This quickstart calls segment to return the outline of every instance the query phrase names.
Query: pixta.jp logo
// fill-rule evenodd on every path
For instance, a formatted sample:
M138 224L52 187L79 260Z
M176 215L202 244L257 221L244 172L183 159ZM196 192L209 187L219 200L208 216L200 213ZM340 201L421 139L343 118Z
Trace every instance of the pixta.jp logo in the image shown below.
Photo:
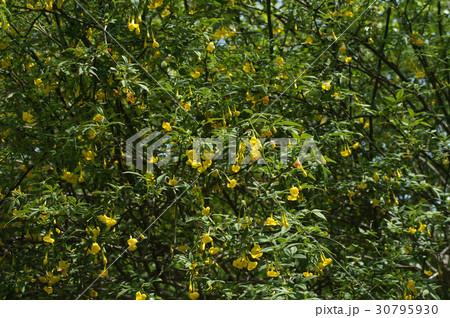
M262 152L264 145L270 144L274 148L279 149L279 154L275 160L283 165L288 165L289 157L294 154L288 149L300 142L301 146L293 165L300 165L306 161L313 160L321 164L326 164L325 160L312 137L308 136L298 141L292 138L258 138L254 137L250 138L226 138L222 137L214 138L193 138L192 162L201 162L201 157L207 154L208 160L224 160L224 153L227 148L227 155L228 165L233 165L240 161L240 165L245 165L251 162L256 162L261 165L267 164L267 157L263 156ZM138 170L152 173L155 164L160 168L172 159L172 146L170 142L171 137L158 132L150 132L150 128L145 128L126 140L126 165L133 166ZM225 147L225 139L228 143Z
M171 160L171 150L169 142L171 137L167 135L163 135L159 132L153 132L148 135L149 136L143 137L150 132L150 128L143 129L126 140L126 151L125 156L127 165L132 166L133 164L133 153L135 153L135 167L137 170L146 171L152 173L155 162L159 168ZM160 154L164 154L164 156L156 156L156 153ZM145 169L144 168L144 161L146 162ZM132 151L134 147L136 151ZM135 147L132 146L136 143Z

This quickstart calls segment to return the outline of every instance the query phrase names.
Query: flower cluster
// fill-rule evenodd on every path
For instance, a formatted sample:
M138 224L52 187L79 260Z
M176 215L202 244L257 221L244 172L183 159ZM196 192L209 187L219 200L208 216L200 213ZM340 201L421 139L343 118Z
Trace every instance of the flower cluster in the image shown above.
M206 171L212 164L212 159L214 155L214 151L205 151L205 154L201 156L201 157L200 161L197 155L194 159L194 150L189 150L185 152L188 159L186 162L186 164L190 165L192 168L197 169L198 172L202 173Z
M102 216L99 216L100 221L104 222L108 227L111 227L117 224L115 217L109 217L105 215L100 215Z
M63 174L61 178L66 181L70 183L75 184L78 182L78 178L74 173L70 172L65 169L63 170Z
M255 243L254 244L254 245L250 252L251 259L250 259L245 255L233 261L233 266L239 269L243 269L246 268L250 271L256 268L258 264L258 263L255 259L259 258L263 256L263 252L259 252L262 250L259 244Z

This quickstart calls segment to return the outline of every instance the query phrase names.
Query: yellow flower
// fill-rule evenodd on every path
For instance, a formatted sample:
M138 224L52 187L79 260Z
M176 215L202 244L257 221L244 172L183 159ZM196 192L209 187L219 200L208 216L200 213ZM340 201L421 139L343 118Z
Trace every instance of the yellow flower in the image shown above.
M432 276L433 274L434 273L430 270L424 270L424 273L428 276Z
M407 284L407 288L415 295L417 295L417 291L415 287L414 281L413 280L409 280Z
M193 263L189 268L189 269L194 270L198 265L198 263Z
M181 102L181 105L184 110L189 111L191 107L191 102L185 102L187 103Z
M44 242L52 244L52 242L53 244L55 240L52 237L51 239L52 231L50 231L48 235L44 236L43 241L44 239Z
M64 278L65 276L66 278L67 273L67 269L70 267L70 263L66 261L60 261L57 267L56 266L57 271L61 271Z
M36 121L35 120L31 114L27 112L23 112L22 117L22 119L26 122L30 124L32 124Z
M366 189L367 188L367 184L365 183L363 183L357 186L359 187L357 188L362 189Z
M34 84L37 86L41 86L42 84L42 80L39 78L35 79L34 80Z
M344 17L347 18L352 18L354 16L353 12L349 11L347 11L344 13Z
M293 166L294 166L301 169L304 177L307 177L307 173L303 167L299 159L298 159L294 162Z
M351 151L348 145L347 145L345 149L340 152L343 157L349 156L351 153Z
M102 215L100 216L99 217L100 221L104 222L108 227L110 227L114 226L117 222L115 219L105 216L107 215Z
M322 90L327 91L331 89L331 81L326 82L322 83Z
M279 57L275 59L275 63L277 63L279 67L283 67L284 63L284 59L281 57Z
M153 40L152 47L155 48L159 48L160 46L158 42L153 38Z
M427 228L427 225L426 224L422 224L419 220L420 225L418 230L425 233Z
M99 90L95 95L95 98L98 100L96 101L103 102L105 98L105 93L103 91Z
M101 273L100 271L99 277L104 278L108 276L108 270L106 269L106 265Z
M136 99L133 93L129 92L131 93L127 93L126 101L129 102L133 103L133 105L136 101Z
M348 193L350 204L354 204L353 203L352 197L354 196L354 192L349 190L348 189Z
M256 261L252 262L254 261L248 261L247 269L250 271L257 267L258 262Z
M49 294L52 294L53 292L53 288L50 286L46 286L42 289Z
M341 96L341 94L337 92L336 92L330 96L334 97L335 99L339 99Z
M183 244L184 245L180 245L178 248L179 251L183 253L187 251L188 247L188 246Z
M108 261L107 260L107 259L104 254L102 250L101 252L102 256L102 260L105 265L106 265Z
M213 255L217 254L220 250L219 248L215 247L211 247L210 250L209 249L211 255Z
M172 129L170 123L166 122L163 122L162 127L165 131L171 131Z
M413 234L415 234L417 230L418 229L416 229L413 227L409 227L409 232Z
M247 73L251 73L249 72L255 73L255 70L252 63L250 62L246 62L243 67L243 70Z
M425 73L424 71L420 71L415 73L415 78L421 78L425 77Z
M278 277L280 274L281 273L275 270L274 271L273 261L271 264L271 267L269 271L269 266L267 266L267 271L266 273L268 277Z
M54 276L53 274L53 270L50 272L46 272L46 275L44 276L39 277L39 280L43 283L48 283L49 287L52 285L53 285L60 281L60 276Z
M190 283L189 287L188 296L191 300L194 300L198 298L199 297L199 293L195 291L195 290L194 286Z
M312 38L308 36L305 41L306 44L312 44L313 43L313 39Z
M235 179L228 179L229 183L227 185L228 188L232 188L236 187L237 182L236 181Z
M135 28L134 17L132 21L129 20L127 24L129 31L131 31L131 32L135 30Z
M103 121L104 117L104 116L100 114L96 114L93 118L93 120L99 123L101 123Z
M396 197L394 193L393 192L393 197L396 205L399 205L399 202Z
M290 195L288 196L288 200L292 201L296 201L298 199L299 189L298 187L292 187L290 190Z
M130 247L129 246L129 251L133 251L137 249L137 241L138 243L137 239L133 238L130 237L130 238L131 239L127 240L127 242Z
M98 292L93 289L92 288L90 295L92 298L96 298L98 296Z
M247 267L248 263L248 260L246 258L242 257L240 258L239 258L233 261L233 266L239 269L243 269L243 268Z
M373 177L374 182L377 182L380 178L379 174L376 172Z
M224 27L220 27L222 28L217 29L214 34L216 37L220 39L221 38L228 36L228 32L226 28Z
M214 42L209 42L207 46L207 50L212 53L214 51L215 47L215 46Z
M265 225L268 226L274 226L278 225L278 221L277 221L271 216L272 217L268 217L265 222Z
M192 150L187 150L186 152L186 156L191 160L193 160L194 151Z
M97 254L101 249L98 243L93 243L91 247L91 250L90 250L92 254Z
M210 211L210 207L209 206L207 207L203 207L202 210L202 215L206 216L209 215Z
M96 153L90 150L82 150L82 153L86 160L88 161L92 161L96 155Z
M163 0L152 0L150 4L148 6L149 9L154 9L162 5L163 4Z
M194 300L198 298L199 297L199 293L194 291L195 292L189 292L188 295L191 300Z
M142 294L139 292L137 292L136 295L136 300L143 300L147 299L147 295L146 294Z
M161 13L161 17L163 18L169 15L170 14L170 10L167 8L165 8Z
M93 229L91 228L86 229L87 231L91 231L93 234L94 240L100 233L100 229L97 225L97 227Z
M251 252L252 259L253 258L258 258L262 256L264 254L260 252L262 250L259 244L255 243L254 244L254 245L250 252Z
M252 149L258 149L262 147L261 142L258 138L254 137L253 136L250 140L250 145Z
M332 263L332 259L330 258L326 258L324 254L321 254L321 258L322 262L318 264L321 269L326 266ZM320 264L322 264L322 267L320 267Z
M381 200L376 199L375 197L372 201L373 208L374 207L375 207L379 205L380 201Z
M175 178L171 178L173 179L170 179L168 183L169 183L169 185L173 186L178 182Z
M64 169L63 172L63 176L61 177L62 179L67 181L68 182L75 184L77 183L77 179L79 179L73 173L69 172Z
M357 142L353 145L353 149L357 149L360 145L360 144L361 143Z
M303 277L307 278L308 277L314 275L314 274L309 272L308 270L307 272L303 272Z
M85 181L84 176L83 178L82 173L80 169L80 177L78 179L79 184L80 183L84 183Z
M139 24L136 24L136 29L133 31L137 34L135 35L139 35L141 33L141 29L139 28Z
M240 170L240 166L238 165L232 165L232 171L236 173Z
M200 77L201 73L197 70L193 71L191 71L190 74L194 79L196 79Z
M332 32L332 36L335 41L339 40L338 39L335 34L333 30Z
M287 228L289 227L289 223L288 222L285 214L283 213L281 216L281 225Z
M256 149L252 149L250 153L250 155L253 161L257 161L260 157L261 159L261 155L260 151L259 151Z
M202 239L202 243L205 244L209 243L213 241L209 234L205 233L204 232Z
M350 63L352 61L352 57L346 57L345 60L346 63Z

